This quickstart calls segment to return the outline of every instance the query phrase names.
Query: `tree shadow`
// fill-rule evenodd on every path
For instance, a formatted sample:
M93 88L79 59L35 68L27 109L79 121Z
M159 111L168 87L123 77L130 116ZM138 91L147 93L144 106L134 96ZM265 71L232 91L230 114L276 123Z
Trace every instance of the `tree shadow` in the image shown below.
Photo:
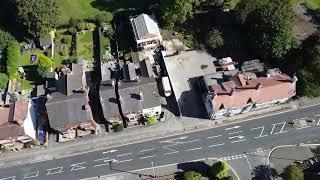
M179 169L183 171L183 172L190 171L194 171L198 172L204 177L209 177L209 175L210 165L209 165L202 161L198 161L196 162L191 162L181 163L177 165L177 169Z
M275 177L279 175L278 174L275 169L272 168L266 165L260 165L258 166L253 169L253 173L254 177L253 176L252 180L272 180L274 176Z
M93 7L103 11L104 10L110 12L116 12L130 10L139 10L148 9L148 7L158 1L154 0L112 0L96 0L92 2L91 3L91 4Z

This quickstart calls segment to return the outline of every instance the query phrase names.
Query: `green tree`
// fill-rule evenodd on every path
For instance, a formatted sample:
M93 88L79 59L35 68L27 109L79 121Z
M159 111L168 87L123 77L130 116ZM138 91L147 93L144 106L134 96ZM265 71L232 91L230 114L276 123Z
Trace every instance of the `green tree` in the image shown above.
M55 28L57 19L59 12L59 11L56 0L16 0L16 2L18 13L18 18L21 23L25 26L26 30L31 36L36 37L41 37L47 34L51 30Z
M266 58L280 59L284 57L287 53L294 45L295 41L293 29L294 21L294 14L292 6L291 0L272 0L258 8L250 14L249 14L247 18L246 23L249 29L248 31L251 42L251 46L255 48L259 56Z
M197 172L193 171L187 171L185 172L184 173L184 179L187 180L200 180L201 178L201 174Z
M229 169L225 162L221 161L220 161L216 163L211 166L210 171L210 176L211 174L212 178L216 178L220 179L224 178L228 176L228 169Z
M18 75L19 61L21 57L21 51L19 43L16 41L10 41L7 48L7 72L9 76L9 79L13 80L19 77Z
M184 23L191 14L193 9L193 8L198 1L196 0L161 0L159 5L159 9L161 14L161 18L165 25L165 26L172 27L176 24L180 24Z
M284 169L283 176L285 180L302 180L304 179L304 175L302 170L298 167L295 165L290 165L288 166Z
M8 74L0 73L0 89L2 89L6 88L7 84L9 80L9 79L7 75Z
M248 16L253 12L259 8L260 8L268 2L270 0L242 0L236 5L235 9L235 13L237 18L240 22L241 23L245 23L247 19Z
M69 21L69 28L76 28L78 23L80 22L80 20L75 18L71 17Z
M102 12L104 13L97 14L96 17L97 22L101 27L104 22L109 23L113 20L113 14L109 12Z
M115 132L119 132L123 130L124 128L123 124L115 124L114 126L113 124L113 129Z
M77 25L77 29L80 31L87 29L86 28L86 23L84 22L79 22Z
M46 77L47 73L49 69L50 68L54 65L53 64L52 60L43 54L38 54L37 57L38 58L37 63L38 68L37 69L38 73L43 77Z
M233 180L233 177L232 176L228 176L221 179L222 180Z
M12 41L16 39L8 32L0 30L0 51L1 51L7 47L10 41Z
M153 125L157 123L157 118L155 115L147 118L146 117L146 121L147 125Z
M214 29L210 31L207 36L206 41L207 45L211 47L213 49L220 47L224 45L224 41L222 33L217 29Z

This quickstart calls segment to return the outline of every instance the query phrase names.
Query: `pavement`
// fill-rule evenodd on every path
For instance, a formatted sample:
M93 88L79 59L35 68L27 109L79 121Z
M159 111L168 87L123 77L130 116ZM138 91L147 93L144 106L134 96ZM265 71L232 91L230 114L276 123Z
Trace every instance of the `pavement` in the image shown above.
M319 137L320 119L316 119L320 109L320 105L313 106L260 118L253 121L247 121L209 129L157 139L100 150L96 150L92 146L92 152L82 153L65 157L40 162L8 167L0 169L0 180L9 179L57 179L61 180L68 179L80 179L124 172L130 172L139 169L151 168L151 161L154 167L181 162L188 162L193 160L214 157L229 162L236 172L246 172L239 175L241 179L251 179L254 175L255 169L262 170L265 166L263 158L255 159L260 156L265 157L273 147L285 144L295 144L319 141ZM315 118L317 123L301 128L296 128L292 126L291 122L296 119L304 118L309 117ZM131 134L124 133L117 138L130 139ZM41 154L39 154L37 159L41 159ZM20 159L22 164L26 160ZM110 161L112 161L112 168L110 168ZM241 161L236 166L237 161Z

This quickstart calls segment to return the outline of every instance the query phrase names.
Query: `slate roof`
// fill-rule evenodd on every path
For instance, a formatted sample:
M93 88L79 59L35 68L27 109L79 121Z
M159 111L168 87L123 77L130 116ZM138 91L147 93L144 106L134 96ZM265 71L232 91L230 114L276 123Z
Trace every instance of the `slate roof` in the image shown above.
M116 119L120 119L119 114L118 104L117 100L114 86L112 85L112 81L105 81L104 83L100 85L100 91L99 89L100 96L100 100L104 116L105 117L107 121Z
M118 82L118 91L120 98L122 112L125 114L130 113L141 113L142 111L141 103L140 100L140 96L139 83L137 82L132 81L130 82L125 82L121 81L120 84Z
M135 81L137 78L135 67L134 63L128 62L127 61L123 68L123 72L124 80L131 81Z
M101 63L101 81L104 81L111 80L111 71L112 65L108 62L104 63Z
M75 93L71 95L67 96L59 92L54 92L56 93L53 93L51 98L49 98L46 104L46 107L50 125L51 128L60 131L64 131L70 128L76 127L80 125L82 123L87 122L92 119L90 119L90 111L87 111L85 107L88 103L84 93Z
M25 135L23 127L18 124L12 123L13 117L14 107L13 105L9 105L9 107L0 107L0 140L8 139L11 138L15 138L19 136Z
M52 36L48 35L44 37L39 39L40 46L48 46L52 44L51 39L51 37Z
M160 97L158 89L157 84L154 78L140 78L140 80L139 89L142 94L142 102L141 100L142 108L145 109L160 106L161 106L159 97Z
M160 33L159 27L158 26L154 19L152 19L149 15L145 14L142 14L133 19L131 19L131 21L136 39L139 40L155 37L157 36L161 36Z
M74 91L78 91L82 89L83 87L82 79L83 73L83 69L82 64L72 64L71 66L71 73L69 73L70 71L68 70L62 70L63 73L59 76L58 85L59 92L61 92L67 95L71 95ZM66 71L65 75L62 74Z
M140 65L141 76L146 77L153 77L154 75L151 63L147 59L143 59L145 60L140 61L139 65Z

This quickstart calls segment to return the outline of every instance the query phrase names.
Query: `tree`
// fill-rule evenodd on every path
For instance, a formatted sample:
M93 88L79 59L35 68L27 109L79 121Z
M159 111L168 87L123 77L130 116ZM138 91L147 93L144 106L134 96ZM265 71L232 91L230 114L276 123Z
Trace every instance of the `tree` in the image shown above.
M298 167L295 165L290 165L288 166L284 169L283 176L285 180L302 180L304 179L304 175L302 170Z
M85 25L87 30L94 30L92 29L96 28L96 25L92 23L86 23L86 25Z
M52 60L43 54L38 54L37 57L38 58L37 63L38 68L37 69L38 73L43 77L46 77L47 73L49 69L50 68L54 65L53 64Z
M12 41L16 39L8 32L0 30L0 51L1 51L7 47L10 41Z
M157 118L155 115L147 118L146 117L147 122L146 120L147 125L153 125L157 123Z
M71 19L70 17L69 24L69 28L76 28L78 23L80 22L80 20L72 17Z
M20 60L21 55L21 51L19 43L16 41L10 41L7 48L7 72L9 76L9 79L13 80L14 79L18 78L19 58Z
M190 15L193 9L193 6L199 1L195 0L161 0L159 5L159 9L161 14L161 18L164 23L165 26L172 27L176 24L181 24L185 22Z
M59 12L58 6L56 0L27 0L29 1L23 0L16 0L16 2L18 13L18 18L21 23L25 26L27 32L33 37L41 37L47 34L51 30L55 28L57 19Z
M84 22L79 22L77 25L77 29L80 31L87 29L86 28L86 23Z
M216 178L221 179L228 176L228 169L229 169L226 164L225 162L221 161L220 161L216 163L211 166L210 170L210 174L211 176Z
M184 173L184 179L187 180L200 180L201 178L201 174L197 172L193 171L187 171L185 172Z
M221 179L222 180L233 180L233 177L232 176L228 176Z
M245 23L247 19L248 16L253 12L259 8L260 8L268 2L268 0L242 0L236 5L235 10L237 19L241 22L239 23Z
M248 27L248 35L251 42L251 46L257 51L258 55L264 58L270 58L279 60L283 58L286 54L294 45L295 41L293 29L294 21L294 14L292 6L291 0L272 0L258 8L248 15L246 20L246 24Z
M224 40L221 32L217 29L214 29L210 31L207 36L206 41L207 45L211 47L213 49L217 48L224 45Z
M123 130L124 128L123 124L117 124L113 125L113 128L115 132L119 132Z
M8 74L0 73L0 89L2 89L6 88L7 84L9 80L9 79L7 75Z
M102 12L104 13L97 14L96 17L97 22L101 27L104 22L110 23L113 19L113 14L109 12Z

